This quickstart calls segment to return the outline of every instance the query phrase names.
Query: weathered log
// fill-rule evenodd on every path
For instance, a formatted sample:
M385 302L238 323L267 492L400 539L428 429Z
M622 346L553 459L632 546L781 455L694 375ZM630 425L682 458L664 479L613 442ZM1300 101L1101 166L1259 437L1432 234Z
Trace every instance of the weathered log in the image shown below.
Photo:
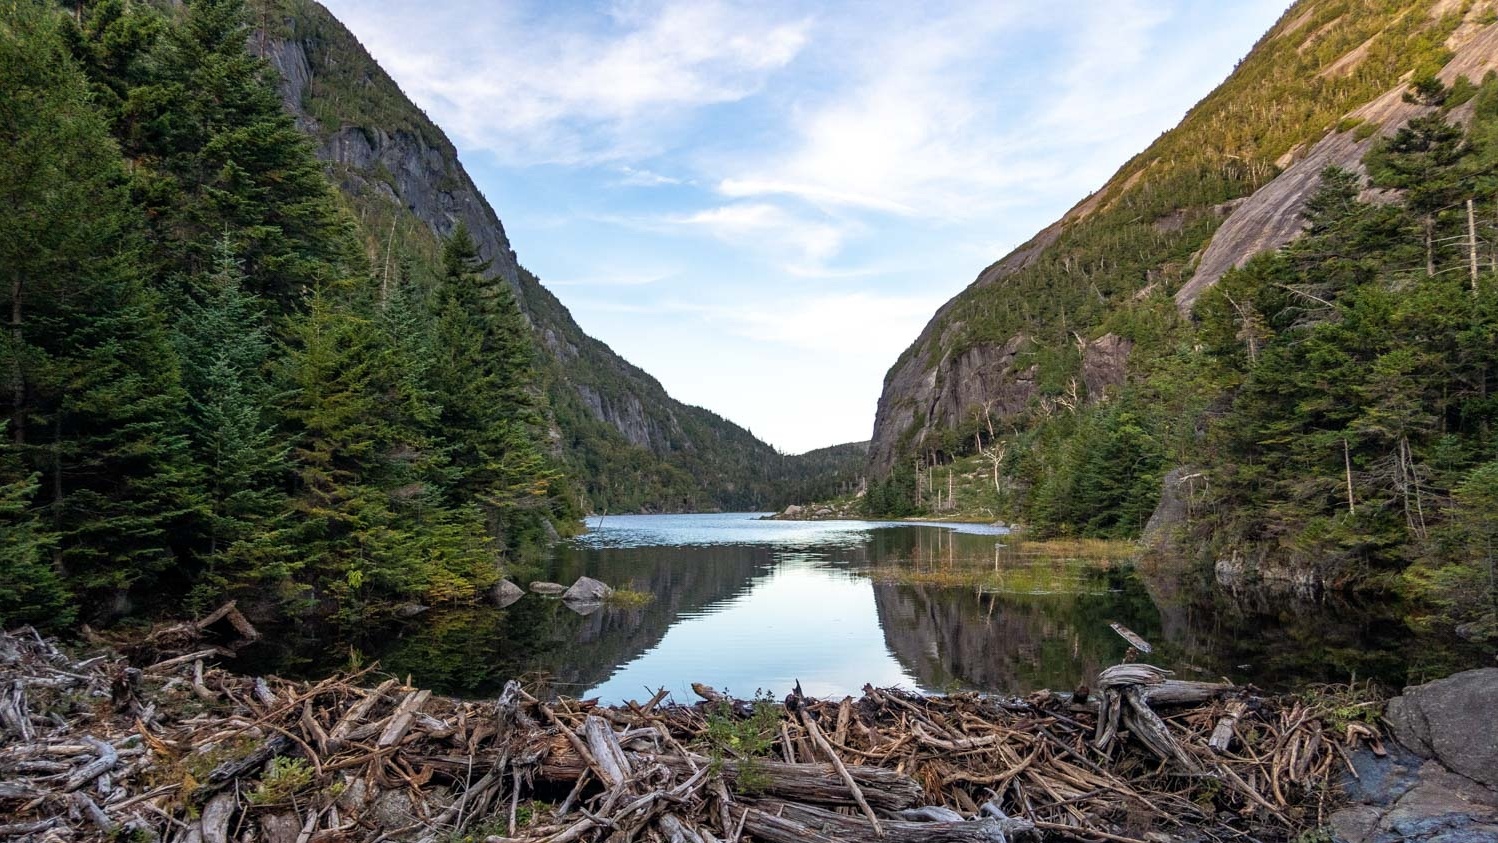
M1122 716L1130 732L1161 759L1175 762L1188 773L1199 773L1203 770L1197 759L1185 751L1170 733L1168 727L1144 700L1141 690L1136 687L1123 688L1122 695L1128 707Z
M335 751L345 744L356 727L365 725L363 721L375 704L384 698L386 694L398 684L396 680L392 679L384 682L372 691L366 693L360 701L346 711L329 733L328 742L330 749Z
M599 765L599 771L606 785L611 788L621 785L632 775L633 769L629 758L612 729L601 717L590 716L585 719L582 730L582 736Z
M97 754L97 758L79 770L67 780L64 786L66 792L76 791L115 767L119 759L116 749L110 744L86 735L82 738Z
M822 734L814 719L810 717L806 709L802 706L799 710L800 719L815 744L832 764L848 788L854 801L868 819L877 837L884 838L884 831L878 818L864 796L859 786L833 748Z
M30 741L32 737L29 708L27 701L25 685L18 679L11 682L4 694L0 694L0 726L4 726L4 731L11 733L24 742Z
M1217 723L1208 741L1208 746L1215 752L1219 754L1226 753L1231 744L1237 722L1247 711L1248 705L1239 699L1229 703L1223 716L1219 718Z
M258 769L271 759L289 752L294 745L293 739L281 734L277 734L270 737L249 753L240 758L228 760L220 764L211 771L206 781L197 789L196 794L199 798L215 792L249 772Z
M1173 671L1142 663L1127 663L1108 667L1098 674L1097 685L1102 688L1157 684L1174 675Z
M1116 633L1126 641L1135 649L1144 654L1151 654L1154 648L1144 639L1136 633L1119 623L1114 622L1109 625Z
M1240 690L1237 686L1229 684L1167 679L1158 683L1148 685L1141 689L1142 699L1153 706L1166 705L1195 705Z
M783 762L757 759L749 763L729 758L717 762L702 756L683 757L662 755L649 758L679 775L688 774L709 765L719 766L724 779L733 786L748 768L762 793L779 798L842 807L854 807L855 803L845 783L833 767L827 764L790 764ZM894 811L913 806L924 795L920 785L911 777L888 768L853 765L846 767L871 806L878 809ZM555 751L542 761L537 773L544 779L559 782L574 782L584 769L584 763L576 753ZM626 750L633 763L645 763Z
M414 717L431 695L430 690L418 690L408 694L392 715L376 743L381 748L392 746L401 740L409 729Z
M803 840L834 841L841 843L866 843L873 835L873 827L866 819L842 814L821 808L788 802L764 801L738 810L748 814L744 829L755 837L775 843L798 843ZM883 825L886 840L890 843L1005 843L1034 831L1034 826L1029 821L985 816L977 819L952 822L913 822L901 820L886 820Z

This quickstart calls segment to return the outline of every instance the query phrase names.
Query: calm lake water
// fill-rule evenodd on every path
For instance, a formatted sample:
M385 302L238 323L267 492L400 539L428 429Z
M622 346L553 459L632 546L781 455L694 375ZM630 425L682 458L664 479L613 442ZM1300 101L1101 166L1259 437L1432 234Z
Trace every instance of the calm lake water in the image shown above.
M647 698L659 687L688 702L693 681L746 697L762 690L781 697L798 681L813 696L857 694L865 683L940 692L962 689L1021 694L1042 688L1070 689L1122 658L1128 646L1109 626L1117 621L1156 646L1148 660L1191 678L1227 678L1275 690L1304 682L1373 678L1392 687L1493 658L1409 630L1395 607L1238 595L1142 576L1127 559L1035 553L996 527L852 521L790 522L760 520L757 513L592 518L588 533L559 547L539 577L566 584L582 574L655 596L651 603L631 608L606 606L582 615L556 599L529 594L507 607L482 606L427 613L365 639L333 640L315 627L279 631L241 659L240 668L306 676L379 660L385 671L452 695L487 696L516 676L552 693L614 701Z

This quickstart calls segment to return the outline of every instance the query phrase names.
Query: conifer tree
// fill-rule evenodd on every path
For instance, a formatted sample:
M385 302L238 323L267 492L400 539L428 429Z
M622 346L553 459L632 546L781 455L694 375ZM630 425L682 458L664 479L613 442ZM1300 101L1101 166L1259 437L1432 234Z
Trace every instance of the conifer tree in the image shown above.
M129 90L119 126L126 154L149 165L138 172L137 188L154 223L158 260L179 278L207 274L213 265L212 243L225 229L233 232L253 291L284 304L294 302L316 280L330 281L360 268L364 256L308 142L286 114L269 78L267 64L245 50L249 27L243 0L195 0L186 7L183 18L156 40L145 60L150 72Z
M208 509L197 590L203 599L215 599L228 587L254 583L264 571L278 569L277 557L288 552L275 541L285 508L283 488L288 447L272 414L272 390L266 374L273 351L262 302L246 291L246 281L227 235L218 241L214 272L196 285L203 299L187 298L178 316L174 340L183 368L183 381L190 398L187 424L194 460L203 470Z
M442 357L434 373L444 426L451 444L454 503L481 502L488 513L490 530L513 545L522 533L551 519L560 477L540 445L545 421L535 383L535 352L529 328L506 281L487 275L488 267L466 227L460 225L444 246L444 274L438 285L437 329Z
M12 211L0 216L0 267L10 299L10 324L0 364L9 380L5 398L17 475L6 479L11 485L40 475L34 510L56 540L55 563L77 591L90 598L152 582L170 570L183 552L180 529L200 508L192 493L198 484L181 429L185 398L159 305L143 284L134 247L137 243L118 153L100 116L90 105L87 83L65 51L52 9L30 0L0 7L0 200Z

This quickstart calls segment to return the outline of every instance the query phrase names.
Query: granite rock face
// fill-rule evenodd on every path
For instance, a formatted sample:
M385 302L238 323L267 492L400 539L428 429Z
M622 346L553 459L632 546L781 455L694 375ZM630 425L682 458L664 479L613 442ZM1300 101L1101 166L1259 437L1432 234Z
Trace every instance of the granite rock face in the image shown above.
M1380 758L1363 749L1352 756L1355 775L1345 781L1345 790L1352 804L1331 816L1330 825L1335 843L1491 843L1498 840L1498 791L1491 786L1498 781L1498 668L1471 670L1405 690L1403 696L1391 700L1385 713L1398 743L1391 745L1388 756Z
M1398 740L1421 757L1435 760L1454 772L1490 787L1498 787L1498 667L1467 671L1422 685L1406 688L1403 695L1390 701L1386 715Z

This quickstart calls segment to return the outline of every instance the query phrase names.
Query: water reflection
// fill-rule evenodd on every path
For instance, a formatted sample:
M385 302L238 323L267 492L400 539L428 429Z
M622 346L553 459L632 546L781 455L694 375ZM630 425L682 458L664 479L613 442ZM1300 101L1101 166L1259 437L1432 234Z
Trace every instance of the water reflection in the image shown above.
M1142 577L1129 563L1081 545L1072 553L1037 555L992 527L849 522L770 522L747 515L686 516L610 516L581 539L559 548L544 576L566 584L582 574L655 596L653 602L634 608L608 606L582 616L555 599L528 594L506 608L487 606L427 613L395 629L337 642L316 627L277 631L258 652L246 653L243 668L309 676L378 658L384 670L444 693L466 696L492 695L510 678L520 677L549 692L614 701L643 698L661 686L689 700L688 682L703 682L745 696L761 689L782 696L798 679L809 694L856 694L865 682L938 691L966 688L1007 693L1074 686L1121 657L1128 646L1108 626L1119 621L1157 645L1152 661L1191 677L1224 676L1274 689L1302 682L1373 678L1394 686L1428 672L1480 665L1491 656L1409 632L1394 607L1332 602L1312 604L1227 593L1170 579Z

